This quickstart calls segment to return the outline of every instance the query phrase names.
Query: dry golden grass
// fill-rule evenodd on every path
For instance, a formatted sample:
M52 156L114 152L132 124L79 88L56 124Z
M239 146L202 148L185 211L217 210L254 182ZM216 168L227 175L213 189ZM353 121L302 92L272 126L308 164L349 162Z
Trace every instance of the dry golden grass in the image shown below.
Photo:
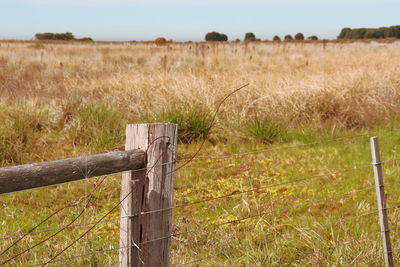
M224 106L220 117L227 121L237 121L255 113L278 115L293 125L301 123L314 123L342 128L349 128L369 125L388 118L399 113L400 56L399 43L372 43L337 44L307 43L194 44L174 44L158 47L153 44L55 44L33 45L29 43L0 43L0 92L2 101L30 101L36 104L54 105L79 92L81 99L103 100L135 117L154 112L162 108L183 104L199 104L214 108L221 98L235 88L250 82L249 87L238 93Z
M294 128L290 140L281 139L285 146L351 134L351 130L338 133L333 129L356 129L353 134L363 133L380 122L397 123L392 119L399 115L400 79L400 43L324 43L174 44L159 46L152 44L90 44L57 42L1 42L0 48L0 166L57 159L122 148L125 124L151 120L163 120L162 109L168 109L166 113L194 107L204 107L212 111L226 94L247 82L251 85L230 98L223 106L214 130L223 132L221 142L206 142L201 156L212 156L265 149L267 145L240 137L241 129L252 116L259 115L266 124L254 129L273 137L286 131L286 126ZM362 215L377 210L374 190L356 193L357 189L374 186L371 169L333 175L334 171L370 164L368 137L320 145L230 158L194 162L177 172L174 195L174 206L284 182L293 183L174 210L174 231L183 232L206 226L211 226L271 210L283 211L186 235L180 235L172 240L172 263L181 263L202 259L215 254L221 255L196 263L202 266L273 266L277 265L316 266L342 266L354 264L377 266L383 262L376 214ZM60 207L84 197L96 182L92 180L0 196L1 237L26 232ZM65 252L60 258L67 258L93 251L118 247L118 221L100 224L80 242ZM119 175L107 179L96 193L92 204L77 223L84 224L96 221L119 200L120 179ZM65 230L57 237L16 259L12 264L19 265L39 264L61 250L82 233L82 227ZM398 223L398 198L400 187L394 184L386 187L392 238L395 252L400 248ZM114 251L60 262L58 266L116 266L119 254ZM386 133L381 140L382 160L398 159L399 137L394 133ZM60 227L74 219L83 206L65 211L41 226L40 230ZM27 237L0 259L4 261L54 232L45 232ZM385 164L385 184L398 181L399 170L397 161ZM200 143L178 145L178 157L183 158L194 154ZM315 179L299 184L293 182L309 176L332 173L324 179ZM301 207L295 206L335 195L340 197ZM195 116L204 117L195 110L183 114L187 122ZM2 238L1 251L14 242L15 238ZM329 132L315 135L315 127ZM311 134L304 130L303 125L312 128ZM116 211L109 217L118 218L120 213Z

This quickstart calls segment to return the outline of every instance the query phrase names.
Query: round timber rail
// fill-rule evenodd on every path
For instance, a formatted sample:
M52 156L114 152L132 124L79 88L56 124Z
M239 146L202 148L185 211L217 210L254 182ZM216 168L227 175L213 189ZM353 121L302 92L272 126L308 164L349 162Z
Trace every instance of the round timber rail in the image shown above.
M29 164L3 168L0 168L0 194L13 192L69 182L93 177L128 171L137 170L145 168L145 152L141 150L135 149L134 150L120 151L74 158L65 159L54 161Z

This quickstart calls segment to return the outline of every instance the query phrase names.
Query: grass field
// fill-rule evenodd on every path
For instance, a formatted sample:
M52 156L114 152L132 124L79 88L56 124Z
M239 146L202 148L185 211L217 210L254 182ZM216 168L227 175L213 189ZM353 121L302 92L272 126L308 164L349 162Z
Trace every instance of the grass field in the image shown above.
M10 43L2 42L0 49L0 166L7 166L91 154L123 148L125 124L156 121L178 123L180 127L178 154L179 159L188 159L198 149L219 103L225 95L246 83L250 85L232 96L223 104L199 157L211 158L193 162L176 172L174 204L179 205L227 195L231 196L174 209L174 233L191 232L177 235L172 242L172 264L178 264L215 256L193 264L201 266L268 266L272 265L307 266L383 265L382 247L379 229L375 192L368 137L378 135L380 139L388 206L393 248L400 249L399 207L398 161L400 132L390 130L399 128L400 68L399 43L307 44L303 43L197 44L173 44L166 46L155 46L151 44L58 44ZM67 205L72 205L41 225L39 230L57 228L71 222L81 211L85 203L84 198L102 178L0 196L0 238L27 231L56 210ZM119 221L110 221L100 224L81 241L66 251L60 258L84 254L94 250L111 250L54 264L61 266L115 266L118 262L118 245ZM65 230L57 236L5 265L32 265L44 262L84 232L90 226L81 226ZM100 218L119 200L120 174L105 179L95 192L93 201L76 223L85 225ZM16 246L0 257L0 263L51 235L53 231L28 235ZM278 147L284 147L361 134L365 136L312 145L224 158L220 156ZM0 249L6 249L16 237L2 239ZM109 216L117 219L119 211ZM395 252L395 263L400 260Z

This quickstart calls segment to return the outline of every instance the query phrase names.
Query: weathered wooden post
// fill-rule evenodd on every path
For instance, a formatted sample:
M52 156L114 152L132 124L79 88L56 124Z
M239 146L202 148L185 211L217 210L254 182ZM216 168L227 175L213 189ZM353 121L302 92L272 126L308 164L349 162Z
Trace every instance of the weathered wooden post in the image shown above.
M134 148L146 151L146 168L142 170L125 172L122 179L121 198L120 246L119 259L119 265L124 267L129 266L169 266L170 247L171 241L170 237L172 228L172 215L173 195L176 150L177 144L177 125L173 124L157 123L153 124L131 124L126 127L126 151Z
M375 181L376 188L377 200L379 214L379 218L383 243L384 254L385 264L386 267L392 267L394 266L390 236L386 205L384 190L383 176L382 169L382 164L380 156L379 149L378 137L372 137L370 140L371 144L371 148Z

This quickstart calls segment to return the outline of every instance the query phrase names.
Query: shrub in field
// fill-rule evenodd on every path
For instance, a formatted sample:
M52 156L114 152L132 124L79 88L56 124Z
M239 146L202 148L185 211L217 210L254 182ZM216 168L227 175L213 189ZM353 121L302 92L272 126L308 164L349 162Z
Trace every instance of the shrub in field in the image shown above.
M304 35L300 32L295 35L295 40L304 40Z
M167 40L163 37L159 37L157 38L156 38L154 42L157 46L161 46L166 44L167 42Z
M247 32L245 35L245 36L244 40L247 41L255 41L256 39L256 38L255 34L251 32Z
M286 41L294 40L293 39L293 37L289 34L285 36L284 39Z
M311 35L313 36L310 36L306 39L311 40L318 40L318 37L315 35Z
M214 31L215 32L210 32L206 34L205 39L207 41L227 41L228 39L227 35L219 33Z
M163 110L155 117L150 120L152 121L173 123L178 124L178 136L179 142L184 143L190 143L201 139L205 137L212 123L212 116L210 109L202 106L198 105L191 106L185 103L182 107L174 107L167 109Z
M247 122L245 126L245 132L250 136L255 138L261 142L265 144L269 144L273 143L277 141L282 141L286 139L286 128L283 123L279 118L273 118L272 116L266 115L262 116L256 115Z
M276 34L273 38L273 41L281 41L280 37L277 35Z

